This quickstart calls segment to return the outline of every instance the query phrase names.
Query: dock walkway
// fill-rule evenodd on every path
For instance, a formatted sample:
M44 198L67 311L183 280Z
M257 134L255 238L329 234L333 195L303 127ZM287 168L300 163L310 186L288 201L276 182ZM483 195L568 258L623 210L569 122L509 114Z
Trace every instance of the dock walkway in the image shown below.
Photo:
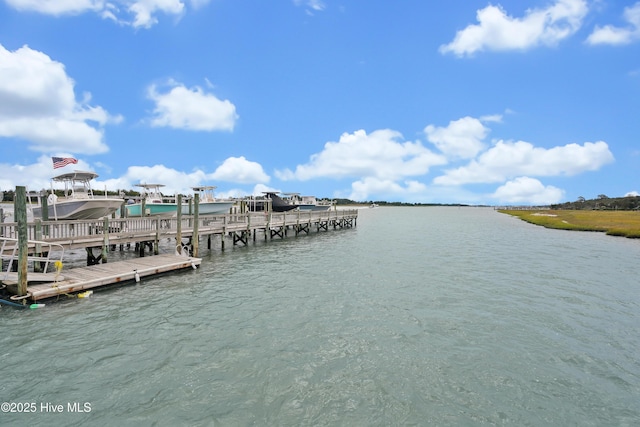
M36 283L30 282L27 286L27 294L21 297L13 296L10 300L17 301L28 298L32 302L67 294L80 292L103 286L135 281L139 281L144 277L186 269L195 269L200 265L202 260L198 258L168 254L161 254L156 256L132 259L83 267L76 267L63 271L60 276L61 280L43 283ZM10 292L17 285L7 281Z

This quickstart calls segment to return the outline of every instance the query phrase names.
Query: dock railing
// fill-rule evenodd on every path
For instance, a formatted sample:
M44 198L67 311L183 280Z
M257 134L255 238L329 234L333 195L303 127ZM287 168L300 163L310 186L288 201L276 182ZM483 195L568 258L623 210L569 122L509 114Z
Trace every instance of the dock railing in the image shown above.
M29 253L27 260L35 273L46 273L51 265L54 265L58 260L61 264L64 254L64 247L59 244L35 240L27 240L27 246ZM2 268L0 275L0 281L6 281L16 273L11 271L18 263L18 250L19 248L18 239L0 237L0 257Z
M129 241L134 242L176 236L179 228L182 236L189 236L197 228L199 235L222 234L246 230L267 229L271 228L337 221L346 218L357 218L357 210L297 211L285 212L253 212L207 215L198 216L196 221L195 215L181 215L178 225L178 217L158 216L120 218L107 218L88 220L53 220L45 221L37 220L27 223L27 238L31 241L40 241L47 244L59 243L68 249L100 245L102 241L121 242ZM0 222L0 237L17 240L17 222Z

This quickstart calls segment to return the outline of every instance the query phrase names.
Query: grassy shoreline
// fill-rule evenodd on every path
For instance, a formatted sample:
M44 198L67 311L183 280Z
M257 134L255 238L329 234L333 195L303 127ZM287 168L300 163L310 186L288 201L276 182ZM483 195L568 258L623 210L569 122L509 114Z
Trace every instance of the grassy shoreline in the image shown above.
M609 235L631 238L640 238L640 212L636 211L585 210L518 210L500 209L499 212L514 216L533 224L543 226L547 228L567 230L604 232Z

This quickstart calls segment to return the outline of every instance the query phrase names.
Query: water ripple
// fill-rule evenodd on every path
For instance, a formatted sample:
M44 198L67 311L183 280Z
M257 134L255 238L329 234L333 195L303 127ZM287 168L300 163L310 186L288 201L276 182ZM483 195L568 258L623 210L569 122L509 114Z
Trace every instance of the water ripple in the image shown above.
M383 208L362 211L356 228L251 243L246 247L215 248L208 252L199 271L164 276L135 285L97 292L90 299L60 301L37 311L0 310L4 334L0 338L0 355L7 369L0 391L4 401L92 402L90 414L37 414L29 418L29 425L188 425L368 426L383 425L635 425L640 423L640 363L638 359L640 294L634 267L640 254L638 242L592 233L570 233L539 228L487 209L429 208ZM2 414L2 424L26 419Z

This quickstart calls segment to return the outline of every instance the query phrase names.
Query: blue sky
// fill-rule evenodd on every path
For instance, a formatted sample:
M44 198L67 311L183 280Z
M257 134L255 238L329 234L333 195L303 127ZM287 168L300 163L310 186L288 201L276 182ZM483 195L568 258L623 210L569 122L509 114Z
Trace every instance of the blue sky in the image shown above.
M51 176L76 169L99 173L94 189L134 189L137 183L163 183L167 194L185 193L194 185L217 185L217 196L243 196L273 190L322 197L433 203L506 204L547 204L605 195L617 197L640 192L640 2L603 0L478 1L272 0L0 0L0 190L13 190L18 184L32 190L49 188ZM73 156L80 162L53 171L51 156Z

